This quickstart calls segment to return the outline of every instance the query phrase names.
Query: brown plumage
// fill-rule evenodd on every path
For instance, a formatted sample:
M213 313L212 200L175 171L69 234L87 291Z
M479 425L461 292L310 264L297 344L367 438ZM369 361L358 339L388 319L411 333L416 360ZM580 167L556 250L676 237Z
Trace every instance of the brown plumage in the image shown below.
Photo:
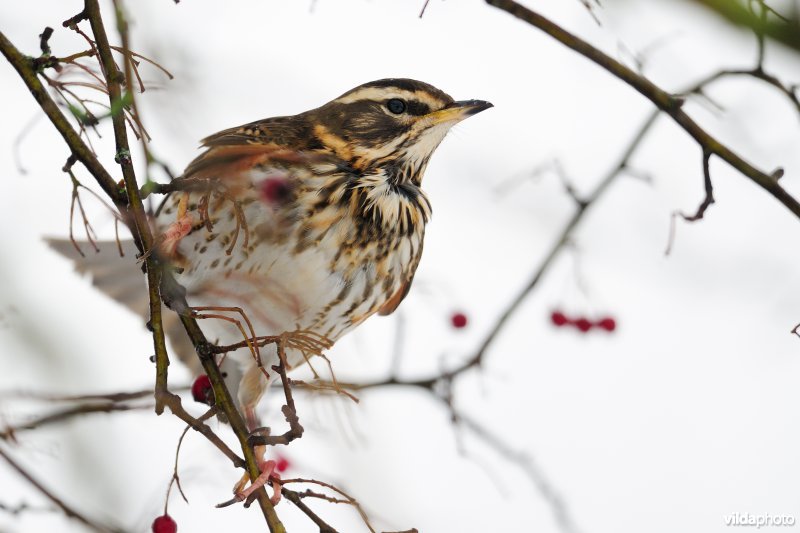
M326 347L373 314L391 314L407 295L422 254L425 226L431 216L431 206L420 184L430 156L454 124L492 105L478 100L455 102L449 95L425 83L406 79L384 79L364 84L318 108L294 116L269 118L216 133L202 140L204 150L172 184L175 190L154 219L159 254L183 269L177 279L187 290L188 305L229 319L204 320L202 325L208 337L226 345L241 342L245 336L279 335L301 329ZM146 308L145 292L134 289L142 280L139 270L103 254L78 261L80 270L93 272L97 287L142 314ZM279 362L275 345L268 345L259 352L240 350L231 354L241 365L237 396L251 430L258 426L255 408L272 378L271 367ZM170 312L164 325L179 356L196 363L191 345ZM303 363L315 348L291 343L285 349L289 367ZM268 478L275 463L267 460L260 481L241 493L246 477L234 489L243 498ZM52 246L63 253L72 248L67 241L51 241Z
M312 332L332 343L374 313L393 313L408 292L422 253L425 226L431 216L431 206L420 184L430 156L453 124L492 105L482 101L454 101L449 95L421 81L388 78L361 85L320 107L294 116L269 118L216 133L202 140L204 150L173 183L176 189L154 220L160 253L184 269L177 280L186 287L188 303L194 307L240 308L251 322L255 335L277 335L299 329ZM254 409L273 375L269 368L278 361L276 350L271 346L262 349L260 367L248 349L233 354L244 370L237 393L249 423L255 425ZM201 323L209 338L218 338L221 344L239 343L244 336L232 323L220 320L207 320ZM291 348L286 351L290 366L304 363L306 354ZM235 316L243 324L244 316Z

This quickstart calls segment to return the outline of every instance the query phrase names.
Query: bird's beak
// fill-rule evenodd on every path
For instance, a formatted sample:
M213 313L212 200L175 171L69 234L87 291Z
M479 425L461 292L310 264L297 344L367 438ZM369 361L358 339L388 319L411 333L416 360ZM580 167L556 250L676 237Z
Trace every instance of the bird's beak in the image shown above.
M468 117L490 108L494 106L490 102L479 100L468 100L453 102L442 109L429 114L433 121L433 124L452 123L458 122Z

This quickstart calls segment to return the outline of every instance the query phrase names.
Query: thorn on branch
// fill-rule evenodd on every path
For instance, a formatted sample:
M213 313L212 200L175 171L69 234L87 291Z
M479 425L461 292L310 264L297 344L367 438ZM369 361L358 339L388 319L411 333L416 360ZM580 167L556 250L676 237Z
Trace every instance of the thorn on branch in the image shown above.
M62 172L68 173L77 161L77 156L76 158L75 154L71 154L68 158L65 164L62 168Z
M680 215L686 222L694 222L703 219L705 213L709 206L716 202L713 196L713 186L710 175L709 163L711 152L704 149L703 158L704 184L705 192L705 196L694 215L688 215L681 213Z
M85 9L80 12L74 16L64 21L62 24L63 27L73 29L77 26L78 23L84 20L88 20L88 15Z
M695 222L704 218L705 213L709 206L716 202L713 196L713 185L711 179L709 165L709 161L712 154L709 150L704 149L703 154L703 165L704 179L705 197L693 215L688 215L679 211L673 212L670 223L670 228L667 246L665 250L665 255L669 255L674 242L676 225L675 219L678 215L687 222Z
M46 68L50 67L54 68L58 71L60 71L59 58L51 57L51 49L49 45L49 40L52 36L54 31L52 27L46 27L39 36L40 40L40 45L41 55L38 57L30 60L33 69L37 74L41 74Z
M43 56L51 56L51 49L49 45L49 40L53 34L54 30L49 26L44 29L44 31L39 35L40 39L40 48Z

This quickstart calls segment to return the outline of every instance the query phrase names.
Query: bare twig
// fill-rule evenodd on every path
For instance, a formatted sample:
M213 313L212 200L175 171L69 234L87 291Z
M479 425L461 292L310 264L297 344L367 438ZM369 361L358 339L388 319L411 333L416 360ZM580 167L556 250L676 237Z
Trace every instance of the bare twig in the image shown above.
M459 412L457 416L458 424L469 429L474 434L497 452L500 457L520 468L531 481L538 490L540 494L549 505L553 512L560 531L573 533L579 531L563 500L553 485L539 468L530 453L514 449L499 436L492 432L469 416Z
M119 191L115 181L98 160L94 154L74 130L67 119L58 108L37 76L30 61L0 32L0 49L5 57L18 73L47 116L62 136L74 155L87 169L97 181L107 195L118 205L123 205L124 199L124 193Z
M423 5L421 9L419 14L419 18L422 18L427 8L430 1L431 0L425 0Z
M61 510L64 515L81 523L88 528L93 531L105 533L122 531L118 528L103 524L87 517L66 503L59 497L46 487L17 462L0 445L0 456L7 462L9 466L30 483L33 487Z
M705 196L694 215L689 216L683 215L682 216L685 220L691 222L699 220L703 218L708 207L715 202L713 195L713 185L711 179L709 167L709 161L711 154L708 152L704 152L703 157L704 182Z
M512 15L543 31L561 43L594 62L633 88L648 99L660 110L667 114L699 144L703 149L721 158L738 171L761 187L774 197L800 219L800 203L778 183L774 176L758 169L744 159L701 127L682 109L683 99L674 96L657 86L649 80L575 35L567 31L540 14L512 0L487 0L487 3Z
M297 492L290 490L285 487L282 487L281 494L296 506L319 527L319 533L338 533L338 531L328 524L308 507L302 500L302 499Z
M290 479L282 480L283 485L295 483L314 484L332 490L341 496L341 498L333 497L324 494L318 493L308 490L298 494L299 497L312 497L325 500L332 503L342 503L353 506L359 514L363 522L371 533L375 533L375 530L370 521L368 516L357 500L335 485L314 479L300 478L294 478Z
M0 432L0 439L5 440L12 440L18 432L33 430L48 425L65 421L78 416L97 413L104 413L121 412L133 410L141 410L152 407L151 405L133 405L125 403L87 403L55 411L35 418L24 423L8 426Z
M251 444L256 445L275 445L280 444L287 445L295 439L302 437L305 428L300 425L292 393L290 381L286 373L287 364L285 350L285 342L283 338L277 342L277 351L279 358L279 364L272 366L272 369L280 375L286 403L281 409L284 416L289 425L289 429L284 434L280 435L272 436L267 428L264 435L251 435L250 440Z

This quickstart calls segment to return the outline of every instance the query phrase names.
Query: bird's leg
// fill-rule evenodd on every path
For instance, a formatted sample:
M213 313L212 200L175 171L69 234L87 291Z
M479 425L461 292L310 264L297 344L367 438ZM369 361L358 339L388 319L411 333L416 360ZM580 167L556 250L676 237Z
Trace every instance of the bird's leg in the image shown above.
M211 318L223 320L234 324L240 332L255 361L266 377L268 376L262 366L259 346L257 342L254 328L249 318L242 308L238 307L204 306L192 306L193 318L204 319ZM249 330L249 335L245 330L242 322L235 318L220 314L208 313L208 311L230 312L237 313L242 317ZM199 314L204 311L206 314Z
M275 505L281 500L281 494L280 475L275 471L276 461L272 460L265 460L266 449L265 445L254 446L254 451L261 474L255 479L249 487L244 488L250 480L249 476L246 472L241 479L236 483L233 489L235 501L246 501L254 491L265 485L268 481L272 480L273 494L270 501ZM248 406L244 408L245 414L245 418L249 431L253 433L265 431L269 432L269 428L262 428L258 427L259 423L258 416L256 415L254 406Z
M188 205L189 193L184 193L180 198L177 212L176 221L169 225L162 235L160 245L159 243L160 251L167 257L174 257L177 247L181 239L187 235L191 230L194 224L194 218L188 211Z

